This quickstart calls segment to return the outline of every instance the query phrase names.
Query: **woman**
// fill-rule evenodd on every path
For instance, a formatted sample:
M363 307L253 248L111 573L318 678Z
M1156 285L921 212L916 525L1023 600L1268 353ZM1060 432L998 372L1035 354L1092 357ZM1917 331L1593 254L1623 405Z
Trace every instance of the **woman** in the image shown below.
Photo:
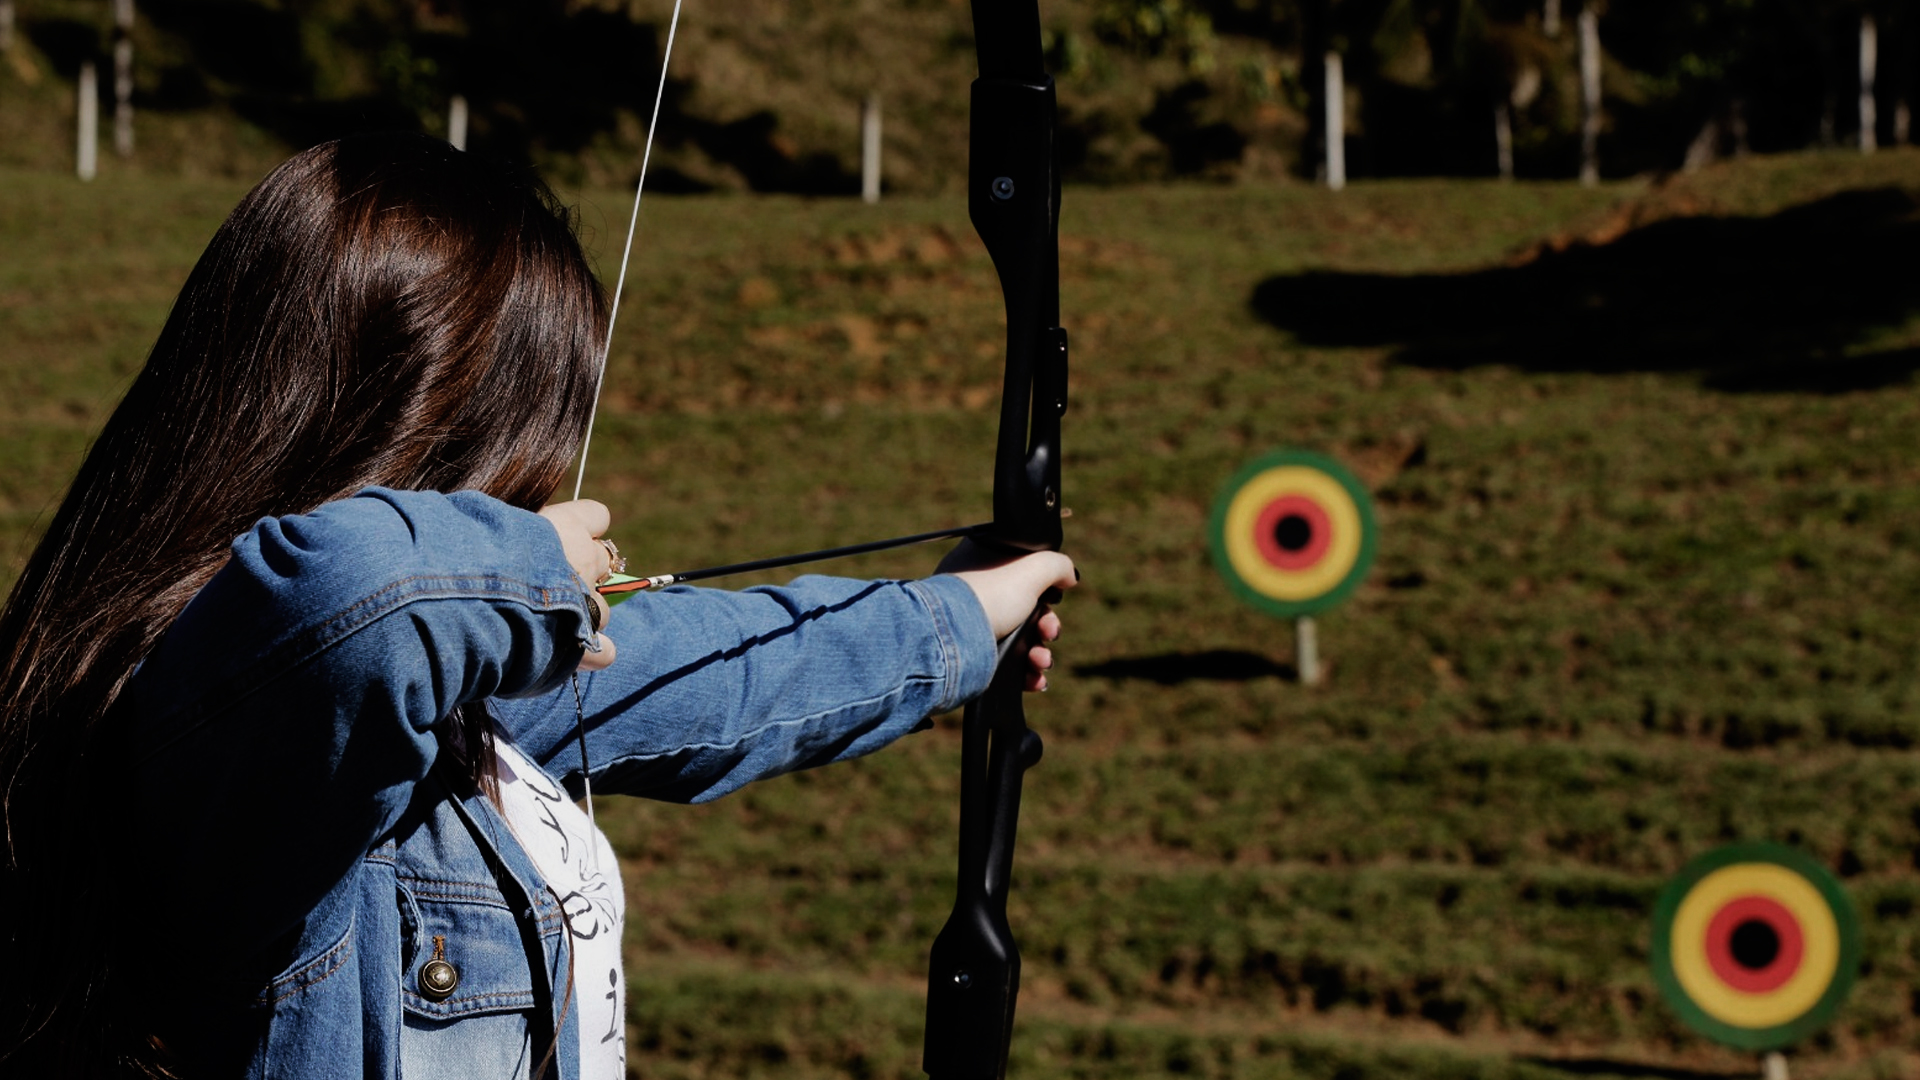
M1016 631L1047 589L1072 585L1072 563L1053 553L994 563L962 547L947 573L911 583L804 577L785 589L646 593L611 613L589 587L612 569L605 508L588 501L541 507L564 477L588 417L606 307L564 215L538 184L421 137L370 137L322 145L287 162L242 201L193 270L146 366L99 438L0 616L0 762L5 831L0 1069L22 1075L341 1076L621 1076L618 872L604 841L567 798L592 788L689 802L717 797L754 779L868 753L985 688L998 638ZM1033 647L1028 687L1042 689L1051 654Z

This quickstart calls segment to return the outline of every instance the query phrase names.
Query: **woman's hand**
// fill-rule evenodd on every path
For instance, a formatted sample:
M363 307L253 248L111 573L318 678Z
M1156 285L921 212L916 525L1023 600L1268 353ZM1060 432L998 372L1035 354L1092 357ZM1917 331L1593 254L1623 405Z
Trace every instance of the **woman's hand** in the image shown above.
M1046 672L1053 666L1053 654L1046 644L1058 638L1063 626L1047 602L1078 583L1078 573L1069 557L1056 551L1012 555L963 541L940 562L937 572L959 577L971 587L987 615L997 641L1020 630L1037 609L1041 612L1036 624L1041 641L1029 647L1026 689L1040 692L1047 688Z
M594 625L605 626L610 613L609 606L593 587L612 573L612 552L600 538L610 526L610 512L605 505L593 500L576 500L548 505L538 512L556 528L569 563L581 580L584 593L595 610ZM613 640L601 633L599 651L585 651L579 666L582 671L602 670L613 663L616 651Z

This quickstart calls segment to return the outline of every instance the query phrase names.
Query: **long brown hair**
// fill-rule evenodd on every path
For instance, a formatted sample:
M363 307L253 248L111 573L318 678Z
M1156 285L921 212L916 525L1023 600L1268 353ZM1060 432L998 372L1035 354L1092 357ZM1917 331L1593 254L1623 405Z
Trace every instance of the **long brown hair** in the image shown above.
M540 507L564 478L590 413L607 305L562 208L536 179L419 136L366 136L320 145L293 158L260 183L231 214L191 273L144 368L100 435L0 614L0 1041L0 1071L69 1076L137 1069L148 1055L119 1022L106 948L56 933L53 903L104 906L111 854L93 848L107 824L94 818L97 784L112 772L109 710L133 669L189 600L226 561L230 541L261 517L302 513L371 485L424 490L480 490L527 509ZM468 723L467 746L484 745L480 723Z

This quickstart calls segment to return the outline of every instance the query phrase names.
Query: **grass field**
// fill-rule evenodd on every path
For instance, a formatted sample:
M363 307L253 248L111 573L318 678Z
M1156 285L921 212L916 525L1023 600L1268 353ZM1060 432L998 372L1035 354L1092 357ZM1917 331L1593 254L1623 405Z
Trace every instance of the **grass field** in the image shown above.
M1029 706L1048 753L1029 778L1011 919L1027 959L1012 1069L1020 1077L1568 1078L1752 1076L1755 1060L1695 1038L1660 1003L1646 961L1653 896L1689 857L1734 838L1796 844L1842 876L1866 927L1860 982L1830 1029L1794 1052L1796 1077L1920 1075L1920 391L1920 152L1754 159L1683 177L1602 187L1428 181L1356 185L1337 195L1304 187L1068 191L1063 224L1063 305L1077 363L1066 436L1070 545L1087 578L1070 602L1057 689ZM968 522L984 515L999 369L998 290L958 201L843 201L649 199L588 485L645 571L667 570ZM852 766L772 781L701 809L603 800L598 809L627 870L633 1070L648 1078L917 1076L925 951L950 906L957 742L952 721ZM0 575L12 579L33 531L155 335L178 283L240 186L115 174L85 188L60 175L0 171ZM1328 683L1310 690L1293 678L1291 628L1234 604L1207 562L1205 522L1217 486L1249 457L1288 445L1346 460L1374 492L1381 524L1379 565L1351 603L1319 620ZM583 226L604 258L624 226L625 194L583 193ZM926 551L873 557L845 569L865 576L925 572Z

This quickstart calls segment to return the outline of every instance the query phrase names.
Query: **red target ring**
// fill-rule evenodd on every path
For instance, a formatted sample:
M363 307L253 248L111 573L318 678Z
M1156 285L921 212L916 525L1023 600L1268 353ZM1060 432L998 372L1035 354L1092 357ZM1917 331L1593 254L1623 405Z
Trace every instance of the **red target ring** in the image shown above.
M1724 1044L1746 1050L1775 1050L1794 1044L1828 1022L1850 987L1860 961L1859 929L1850 899L1836 878L1818 862L1800 851L1767 842L1729 844L1694 859L1664 888L1656 902L1649 960L1663 997L1690 1027Z
M1726 902L1714 913L1708 925L1704 944L1706 957L1713 972L1735 990L1752 994L1769 993L1787 984L1798 971L1805 951L1805 936L1799 922L1787 907L1770 897L1749 894Z
M1274 499L1264 507L1256 520L1253 537L1261 556L1272 566L1281 570L1300 570L1316 565L1332 545L1333 530L1327 510L1316 500L1304 495L1288 495Z

